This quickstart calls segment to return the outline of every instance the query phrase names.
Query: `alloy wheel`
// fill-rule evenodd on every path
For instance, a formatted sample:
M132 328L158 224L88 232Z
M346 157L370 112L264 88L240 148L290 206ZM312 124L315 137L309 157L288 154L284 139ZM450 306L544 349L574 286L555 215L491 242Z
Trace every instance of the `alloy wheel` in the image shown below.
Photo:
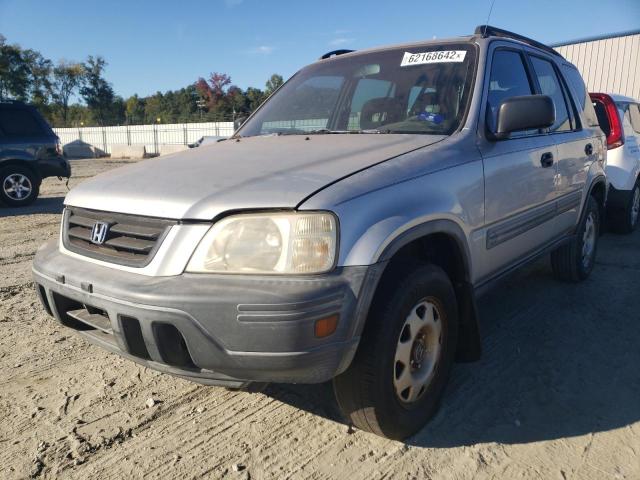
M33 188L30 179L24 175L19 173L15 173L7 176L3 181L3 190L6 196L13 200L17 200L18 201L23 200L29 197Z

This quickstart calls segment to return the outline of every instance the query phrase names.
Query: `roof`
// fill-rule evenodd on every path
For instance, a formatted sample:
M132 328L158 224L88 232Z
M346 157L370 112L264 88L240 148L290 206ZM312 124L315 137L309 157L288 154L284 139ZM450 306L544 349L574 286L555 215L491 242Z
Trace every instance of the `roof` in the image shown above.
M396 49L407 49L425 46L453 43L467 43L473 40L477 36L471 35L468 36L452 37L436 39L417 41L405 43L386 45L351 51L345 50L341 50L345 53L328 57L324 59L320 57L320 61L332 60L336 58L355 56L363 54L367 54Z
M467 43L487 38L495 38L503 40L511 41L531 46L548 52L563 58L561 54L553 49L552 47L527 37L489 25L479 25L472 35L426 40L400 44L382 46L358 50L335 50L325 54L320 57L319 61L324 61L334 59L337 57L361 55L394 49L406 49L424 46L452 43Z
M635 30L631 30L622 32L593 36L580 39L577 39L570 41L563 42L551 44L549 45L554 48L575 44L615 38L640 34L640 29Z
M611 94L610 92L609 96L616 102L631 103L638 103L638 100L635 100L634 98L618 94Z

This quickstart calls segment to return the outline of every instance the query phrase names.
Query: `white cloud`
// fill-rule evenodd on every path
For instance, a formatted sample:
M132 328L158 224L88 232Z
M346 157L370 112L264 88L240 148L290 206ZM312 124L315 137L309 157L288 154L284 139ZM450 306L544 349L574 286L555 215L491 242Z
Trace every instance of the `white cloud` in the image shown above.
M248 50L247 53L254 54L270 55L275 49L275 47L266 45L262 45Z
M329 42L329 45L334 46L339 46L353 42L355 40L352 38L339 37L334 39Z

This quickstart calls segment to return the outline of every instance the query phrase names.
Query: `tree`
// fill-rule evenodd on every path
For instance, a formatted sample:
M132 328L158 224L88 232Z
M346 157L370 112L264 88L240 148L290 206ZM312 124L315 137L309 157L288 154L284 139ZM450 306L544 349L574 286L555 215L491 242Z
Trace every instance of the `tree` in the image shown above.
M201 97L205 100L210 111L217 111L220 103L227 93L227 89L231 83L231 77L226 74L215 72L211 73L208 81L201 77L196 81L195 86Z
M247 102L247 107L250 113L255 110L263 103L267 96L265 92L257 88L250 87L245 91L245 95Z
M28 92L30 79L30 72L28 64L25 60L21 48L17 45L10 45L6 43L6 38L0 34L0 100L11 97L21 100L26 100Z
M67 62L61 59L58 64L53 70L53 84L52 82L53 99L59 107L63 124L68 126L69 101L71 97L82 83L84 71L82 64L74 62Z
M28 84L28 96L33 104L41 108L48 105L52 92L52 83L51 78L52 68L52 64L51 60L44 58L41 53L31 49L22 50L22 56L27 66L29 73Z
M83 66L84 74L83 86L80 88L80 92L88 107L98 124L105 125L112 111L112 106L115 99L115 95L112 87L103 77L103 72L107 62L100 56L89 56Z
M144 122L145 112L145 101L136 94L128 98L125 103L126 107L126 124L139 124Z
M269 96L278 88L284 83L283 77L277 74L273 74L270 78L266 83L266 88L265 93L267 97Z

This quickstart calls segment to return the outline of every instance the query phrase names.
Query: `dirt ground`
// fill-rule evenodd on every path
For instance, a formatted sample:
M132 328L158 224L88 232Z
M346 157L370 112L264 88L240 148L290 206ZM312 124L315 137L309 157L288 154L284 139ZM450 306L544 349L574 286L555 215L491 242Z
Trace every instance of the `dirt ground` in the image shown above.
M481 362L456 365L440 412L426 428L404 443L389 441L358 431L352 434L341 420L329 386L272 385L263 393L253 394L200 386L146 369L86 343L73 332L55 323L43 312L34 293L30 270L36 249L44 241L57 235L66 186L55 178L44 181L41 199L26 209L0 209L0 478L196 478L265 479L269 478L428 479L640 479L640 230L631 236L604 235L601 239L597 265L591 277L581 285L560 284L552 279L547 260L534 264L480 301L484 353ZM73 161L72 186L97 173L127 163L116 160Z

